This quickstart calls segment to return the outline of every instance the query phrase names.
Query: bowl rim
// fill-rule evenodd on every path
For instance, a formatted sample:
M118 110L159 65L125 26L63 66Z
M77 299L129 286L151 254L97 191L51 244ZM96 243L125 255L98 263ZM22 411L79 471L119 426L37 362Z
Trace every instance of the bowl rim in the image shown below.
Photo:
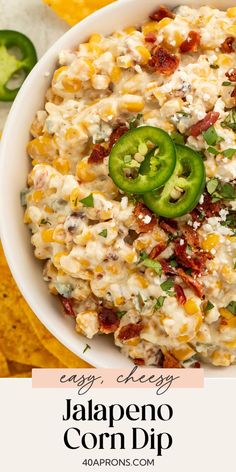
M70 41L71 43L75 42L76 36L82 28L84 31L87 25L96 24L96 21L103 17L105 13L113 12L119 9L125 10L127 4L134 4L137 8L137 0L119 0L104 7L90 15L75 25L59 37L41 57L24 82L17 96L12 105L4 127L0 150L1 157L0 162L0 189L2 188L1 184L4 180L5 155L7 155L7 144L9 139L11 139L10 133L13 119L20 111L20 105L31 83L35 83L38 72L44 62L45 64L49 58L51 63L55 58L55 52L58 59L58 51L63 49L66 42ZM38 306L30 295L18 266L15 262L14 253L7 237L8 233L4 209L4 199L0 198L0 230L1 240L5 255L12 274L20 291L30 307L38 318L55 337L65 346L74 353L74 351L69 340L65 339L59 328L54 325L50 321L46 322L40 315L40 311ZM96 356L96 352L89 349L86 353L82 352L76 355L93 366L103 368L108 366L102 364L101 359L97 360ZM220 368L221 376L218 369L211 365L207 376L217 378L226 377L223 373L226 368ZM189 0L185 0L183 4L197 8L199 4ZM156 0L155 4L157 7L162 4L162 0ZM179 3L173 0L169 2L165 4L171 3L172 7ZM223 1L221 6L215 8L227 8ZM213 3L221 3L219 0ZM218 375L214 376L214 370ZM228 0L227 4L233 3ZM150 3L155 0L148 0ZM198 3L205 4L201 1ZM143 1L139 0L140 4Z

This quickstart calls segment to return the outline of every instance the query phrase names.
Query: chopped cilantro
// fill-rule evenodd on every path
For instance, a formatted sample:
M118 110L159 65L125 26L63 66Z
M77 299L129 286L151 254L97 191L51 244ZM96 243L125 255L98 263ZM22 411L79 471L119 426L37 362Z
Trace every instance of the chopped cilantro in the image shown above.
M205 306L204 307L203 311L206 313L207 312L211 310L214 306L209 300L208 300Z
M118 318L119 319L120 319L128 312L124 311L120 311L116 312L116 314Z
M223 153L224 157L228 157L226 158L231 159L236 152L236 149L230 148L223 151Z
M198 218L199 218L199 221L201 221L205 218L206 214L205 211L201 211Z
M89 207L94 207L94 203L93 194L91 193L90 195L80 200L80 201L84 206Z
M136 117L137 118L134 118L130 121L129 126L130 129L133 129L137 127L140 123L139 123L143 116L143 114L139 113L138 113Z
M43 219L40 221L40 225L44 225L48 224L51 225L51 224L47 219Z
M91 347L90 347L87 343L83 351L84 354L87 350L91 349Z
M233 86L233 83L229 81L224 81L223 83L222 81L222 86Z
M218 185L218 179L214 178L208 181L206 185L207 189L207 190L210 195L213 194L216 189L217 189Z
M223 139L222 137L218 136L213 125L209 127L207 131L203 132L202 134L205 140L209 146L213 146L218 143L222 141Z
M185 144L185 141L184 136L177 131L173 131L171 134L171 137L175 144Z
M216 155L220 152L218 150L213 147L208 147L207 150L208 152L214 155Z
M144 251L142 251L141 253L140 251L139 258L138 264L139 263L143 261L148 258L148 254Z
M170 262L171 267L177 267L178 265L176 261L174 260L176 259L171 259Z
M231 301L227 306L226 308L234 315L236 315L236 301Z
M157 275L161 276L162 272L162 267L159 261L157 261L147 258L146 257L143 261L143 264L147 267L153 269L157 274Z
M173 279L169 278L159 286L163 289L161 290L165 291L168 295L173 295L173 292L169 291L173 288L174 284L174 283Z
M221 221L221 225L224 226L226 226L232 229L235 229L236 227L236 212L232 211L226 215L226 219L223 221Z
M159 296L156 300L156 302L154 306L155 311L156 310L160 309L163 305L166 298L165 296Z
M230 111L223 122L221 122L221 126L224 128L228 128L234 130L232 131L236 131L236 107L235 107L230 110Z
M105 238L107 237L107 232L108 234L107 229L103 229L99 234L101 236Z

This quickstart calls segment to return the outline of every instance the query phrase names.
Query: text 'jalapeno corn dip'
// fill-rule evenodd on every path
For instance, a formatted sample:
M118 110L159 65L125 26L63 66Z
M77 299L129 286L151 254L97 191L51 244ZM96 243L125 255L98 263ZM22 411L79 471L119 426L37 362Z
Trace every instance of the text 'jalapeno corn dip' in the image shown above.
M115 345L136 364L163 367L198 367L201 361L218 366L228 366L236 363L236 43L236 7L221 11L204 6L198 9L180 6L173 12L162 6L157 9L143 25L131 27L106 37L95 33L75 50L62 51L46 97L45 109L38 111L31 128L33 139L27 144L33 167L28 177L28 187L20 194L25 208L24 220L31 230L35 256L45 262L43 276L52 294L59 297L66 314L74 318L77 331L90 339L96 335L113 333Z

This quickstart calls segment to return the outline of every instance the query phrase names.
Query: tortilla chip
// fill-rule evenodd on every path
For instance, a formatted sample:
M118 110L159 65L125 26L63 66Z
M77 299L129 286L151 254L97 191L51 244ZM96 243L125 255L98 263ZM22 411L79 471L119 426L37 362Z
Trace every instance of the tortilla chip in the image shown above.
M40 341L48 351L49 351L62 362L66 367L71 368L87 368L92 367L87 363L81 359L69 350L58 341L46 328L39 320L27 306L26 314L34 330Z
M56 14L62 19L66 21L69 25L73 26L87 16L91 14L95 11L109 4L114 2L114 0L55 0L43 0L47 5L51 7Z
M9 371L10 372L9 376L13 376L19 374L27 372L31 372L34 367L34 366L24 364L12 361L8 361L8 365Z
M2 352L0 350L0 377L8 377L10 373L9 370L6 358Z
M0 291L0 348L5 356L8 360L32 366L51 368L56 368L65 367L63 363L61 362L45 349L41 344L26 316L24 307L28 308L15 283L8 267L1 246L0 247L0 272L1 276Z
M31 378L32 376L32 371L26 371L28 372L19 373L15 375L11 376L11 378Z

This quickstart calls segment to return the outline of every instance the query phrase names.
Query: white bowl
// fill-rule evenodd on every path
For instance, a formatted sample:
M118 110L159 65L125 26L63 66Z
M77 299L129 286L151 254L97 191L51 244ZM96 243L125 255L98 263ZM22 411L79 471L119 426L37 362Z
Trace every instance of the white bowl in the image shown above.
M44 325L66 346L72 351L96 367L118 368L131 366L130 360L126 359L114 345L111 338L104 336L98 336L89 342L91 349L83 353L86 342L86 338L77 334L70 319L63 317L57 299L49 294L47 286L43 281L41 264L34 258L28 229L23 222L23 211L20 204L19 193L26 183L26 179L29 168L29 160L26 153L26 145L29 139L29 131L31 123L37 110L43 107L45 93L56 65L59 53L62 49L71 48L86 40L89 35L95 32L108 34L120 28L142 23L146 17L164 1L154 0L121 0L106 7L87 18L63 35L47 52L40 60L30 74L23 85L11 109L5 128L1 146L0 173L0 222L2 242L10 268L20 290L32 309ZM236 365L228 368L218 368L206 367L206 375L213 377L236 377ZM235 6L235 0L228 1L216 0L206 4L224 9L231 6ZM184 4L197 7L202 5L206 2L185 0ZM165 2L171 9L182 2L171 0Z

